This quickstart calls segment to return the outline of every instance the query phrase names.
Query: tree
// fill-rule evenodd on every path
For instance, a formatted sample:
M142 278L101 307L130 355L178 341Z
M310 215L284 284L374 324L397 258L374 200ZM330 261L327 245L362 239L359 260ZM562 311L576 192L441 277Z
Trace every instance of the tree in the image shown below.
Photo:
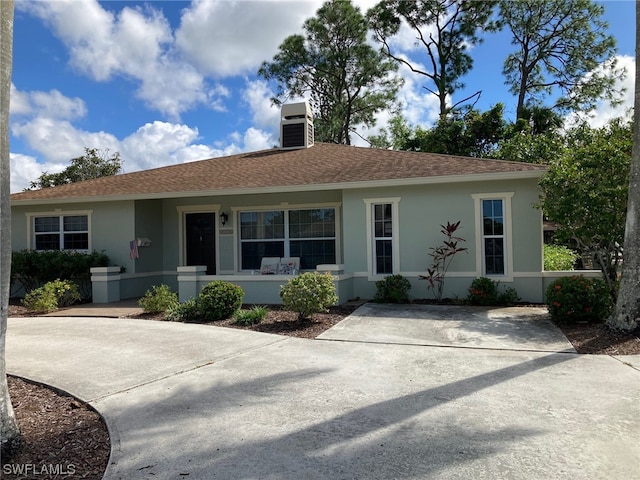
M380 136L372 138L376 147L387 147L391 146L395 149L477 157L486 157L491 155L498 143L503 137L506 130L506 124L503 118L503 104L497 104L485 113L472 109L462 115L450 116L446 118L440 118L435 126L427 130L418 127L412 130L401 117L394 117L390 123L389 132L383 131Z
M480 95L479 91L449 106L449 102L454 93L465 86L459 79L471 70L473 63L472 57L467 53L467 49L481 42L480 32L495 30L499 25L491 20L496 1L437 0L383 0L367 12L367 18L377 40L381 42L383 51L396 61L407 66L413 72L424 76L431 82L423 88L438 97L441 119L457 109L465 102ZM393 52L389 40L398 33L403 22L416 31L417 42L423 46L426 52L426 63L428 67L424 69L402 55Z
M85 147L85 154L79 157L73 158L69 167L65 168L62 172L50 174L44 171L37 180L31 182L29 189L38 189L45 188L88 180L118 174L122 169L122 163L119 152L114 153L111 157L108 157L108 150L101 150Z
M625 331L632 331L640 326L640 188L640 65L636 60L634 113L633 132L633 143L630 178L628 192L628 201L624 245L622 272L614 314L606 321L610 328ZM636 51L640 53L640 9L636 3Z
M591 255L594 263L601 270L613 297L616 297L616 283L623 242L629 181L629 173L632 144L632 124L618 119L599 129L593 129L585 125L577 127L566 134L566 147L556 158L551 160L548 171L541 180L542 195L541 207L548 219L560 224L555 236L561 241L575 241L582 252Z
M0 446L3 451L10 448L20 434L11 403L6 376L5 347L7 328L11 262L11 229L10 184L9 111L12 64L13 22L14 5L13 0L0 1Z
M615 39L605 33L609 25L601 19L605 7L590 0L502 0L500 4L501 19L512 34L511 42L517 49L505 59L503 72L511 92L517 95L517 114L520 119L525 107L540 104L543 97L550 95L556 88L561 92L553 107L562 111L571 110L589 111L593 109L597 100L606 98L613 102L617 96L613 86L616 79L623 72L615 67Z
M291 96L308 96L315 116L315 138L320 141L350 144L350 136L356 125L375 126L375 114L392 106L402 81L396 74L397 64L367 44L367 27L363 14L347 0L332 0L323 4L314 17L306 20L303 27L306 36L293 35L286 38L280 46L271 63L264 62L258 72L264 79L277 81L277 92L272 101L278 105Z

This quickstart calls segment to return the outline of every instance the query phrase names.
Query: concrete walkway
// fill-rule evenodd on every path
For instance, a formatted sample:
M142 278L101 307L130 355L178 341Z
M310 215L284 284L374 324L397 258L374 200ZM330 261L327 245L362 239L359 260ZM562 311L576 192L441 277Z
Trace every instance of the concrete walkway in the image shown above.
M105 479L401 479L640 479L640 371L612 357L575 355L559 337L556 351L546 351L551 334L541 318L529 321L537 329L489 308L471 321L467 309L454 314L430 307L377 309L365 304L348 320L323 335L324 340L307 340L216 327L120 318L10 318L6 354L8 371L63 389L91 403L104 417L110 429L113 449ZM423 333L431 328L441 336L432 341ZM455 341L450 331L464 329ZM366 337L379 328L379 338Z

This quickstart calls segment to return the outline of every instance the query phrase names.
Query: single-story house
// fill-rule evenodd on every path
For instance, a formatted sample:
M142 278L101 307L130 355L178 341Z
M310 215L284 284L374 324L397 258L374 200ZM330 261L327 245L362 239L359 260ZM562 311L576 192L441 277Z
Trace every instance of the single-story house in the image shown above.
M431 264L430 248L443 244L441 225L461 221L458 232L469 251L456 255L446 278L444 296L464 298L473 279L484 275L516 289L524 301L541 302L547 281L543 267L543 225L541 212L533 206L539 199L538 180L545 170L541 165L419 152L398 151L313 142L313 119L306 103L286 105L282 109L281 147L185 163L11 195L13 249L69 249L79 251L106 251L114 266L93 270L93 302L108 302L141 296L149 287L163 283L179 291L181 301L196 294L205 284L215 279L229 280L244 288L246 303L280 303L279 288L293 273L316 270L332 272L341 302L357 297L372 298L376 290L375 282L390 274L402 274L412 282L411 298L432 298L425 281L419 279ZM265 258L298 259L293 270L264 272Z

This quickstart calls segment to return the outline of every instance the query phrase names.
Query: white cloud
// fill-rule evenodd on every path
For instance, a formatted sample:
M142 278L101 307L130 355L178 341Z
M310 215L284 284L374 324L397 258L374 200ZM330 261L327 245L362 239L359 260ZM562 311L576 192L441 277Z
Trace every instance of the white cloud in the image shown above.
M10 154L10 193L19 192L30 186L31 181L35 181L44 171L51 173L57 172L61 170L57 164L44 164L40 163L33 157L21 154Z
M271 59L284 38L292 34L301 33L303 21L312 16L322 3L318 0L310 1L254 1L250 3L241 1L195 0L183 13L180 26L176 32L176 47L195 65L201 70L218 78L255 73L263 61Z
M246 81L246 87L242 93L242 98L249 107L252 114L252 120L254 125L277 132L280 120L280 108L272 105L270 99L274 96L274 92L270 89L265 81L260 80Z
M620 118L631 119L634 103L635 81L635 65L636 59L631 56L617 56L617 67L625 69L625 75L617 81L614 88L618 90L624 90L620 105L613 106L607 101L603 100L598 102L595 110L586 116L573 114L569 115L565 120L567 125L571 125L585 118L590 125L595 128L599 128L605 125L614 118ZM607 67L600 66L600 69Z
M179 119L180 114L200 104L219 110L223 107L220 102L226 95L224 89L210 88L201 73L177 56L173 47L174 41L170 25L162 13L150 6L133 8L126 6L116 15L106 10L95 0L46 2L19 2L17 6L37 16L47 23L67 47L69 51L71 65L79 71L98 81L109 81L115 74L138 81L137 96L145 102L149 108L157 110L175 120Z

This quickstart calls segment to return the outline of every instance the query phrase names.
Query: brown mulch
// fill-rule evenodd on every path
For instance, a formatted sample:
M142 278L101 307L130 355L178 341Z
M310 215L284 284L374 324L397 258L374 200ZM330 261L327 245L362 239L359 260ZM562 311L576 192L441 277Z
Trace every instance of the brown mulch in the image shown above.
M31 478L44 479L101 479L107 464L110 451L110 444L107 429L99 415L77 399L33 383L8 376L11 397L22 434L21 445L12 456L2 458L2 478L14 480ZM254 326L241 326L234 324L232 320L216 321L208 324L304 338L314 338L349 315L358 306L351 305L332 308L328 313L315 314L307 321L298 321L297 314L272 306L265 320ZM611 331L603 324L579 324L574 326L558 325L578 353L587 354L621 355L640 354L640 330L630 334L622 334ZM9 317L30 316L24 307L14 304L9 307ZM17 468L21 465L25 468L31 468L29 475L14 474L5 468ZM135 317L161 321L163 316L144 314ZM64 475L43 473L43 469L56 470ZM34 475L35 468L39 474Z

